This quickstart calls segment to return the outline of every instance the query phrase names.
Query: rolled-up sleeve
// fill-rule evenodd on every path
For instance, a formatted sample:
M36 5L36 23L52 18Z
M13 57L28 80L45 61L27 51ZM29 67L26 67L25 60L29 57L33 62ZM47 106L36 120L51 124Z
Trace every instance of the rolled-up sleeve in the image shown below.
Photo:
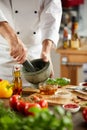
M4 15L1 9L0 11L0 22L4 21L8 21L7 20Z
M59 38L59 31L61 22L62 12L61 0L45 0L43 10L41 14L40 20L41 20L42 37L42 40L48 39L52 40L55 46L57 46L57 45Z

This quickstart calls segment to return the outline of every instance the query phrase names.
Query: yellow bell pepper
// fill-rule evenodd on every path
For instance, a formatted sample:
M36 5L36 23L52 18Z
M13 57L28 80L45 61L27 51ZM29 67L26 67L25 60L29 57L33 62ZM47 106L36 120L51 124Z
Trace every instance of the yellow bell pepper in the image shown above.
M1 81L0 82L0 98L8 98L12 96L13 92L12 88L12 84L9 84L11 83L7 80L3 80Z

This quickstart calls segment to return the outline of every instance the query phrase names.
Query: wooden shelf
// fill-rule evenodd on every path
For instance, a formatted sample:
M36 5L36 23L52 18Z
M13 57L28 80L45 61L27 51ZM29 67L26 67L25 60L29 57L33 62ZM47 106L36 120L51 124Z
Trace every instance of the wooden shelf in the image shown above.
M84 46L78 49L70 49L72 48L65 49L62 47L61 47L56 50L58 54L59 52L60 56L60 72L61 70L60 75L62 77L66 77L71 79L71 84L76 85L78 84L78 69L80 66L81 68L83 64L86 63L87 63L87 46Z

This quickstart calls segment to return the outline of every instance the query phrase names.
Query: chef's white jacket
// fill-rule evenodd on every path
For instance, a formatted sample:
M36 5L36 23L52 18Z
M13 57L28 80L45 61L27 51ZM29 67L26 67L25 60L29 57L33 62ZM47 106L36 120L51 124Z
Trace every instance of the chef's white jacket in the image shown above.
M10 24L15 30L17 34L21 39L24 43L25 45L28 49L28 57L31 59L39 58L40 56L41 51L42 43L43 40L48 39L52 40L55 46L57 46L58 41L59 37L59 29L61 21L62 11L61 4L61 0L0 0L0 21L6 21L10 23ZM12 75L12 67L11 67L14 63L13 59L12 58L9 54L9 46L6 40L0 36L0 77L2 78L6 78L6 79L11 77L8 77Z

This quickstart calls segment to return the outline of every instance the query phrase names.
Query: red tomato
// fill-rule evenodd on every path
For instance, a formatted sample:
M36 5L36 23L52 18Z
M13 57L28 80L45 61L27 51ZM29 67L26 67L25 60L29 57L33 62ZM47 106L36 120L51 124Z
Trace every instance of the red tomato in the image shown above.
M48 108L48 102L46 100L42 99L37 103L39 104L41 108Z
M84 108L82 113L83 117L87 123L87 107L85 108Z
M34 113L29 111L30 108L34 107L41 108L39 104L35 103L27 103L25 107L25 114L26 116L30 115L34 115Z
M17 102L17 110L21 113L25 115L25 108L27 104L30 104L26 102L25 102L22 100L21 100Z
M17 102L18 104L20 97L21 99L20 95L14 95L10 98L9 103L10 107L14 110L17 110Z

